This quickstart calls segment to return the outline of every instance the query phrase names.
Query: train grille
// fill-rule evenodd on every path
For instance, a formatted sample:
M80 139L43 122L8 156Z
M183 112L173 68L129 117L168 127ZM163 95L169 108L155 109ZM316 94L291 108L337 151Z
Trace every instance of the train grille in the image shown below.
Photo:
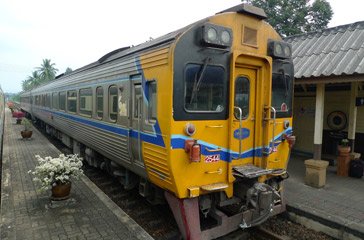
M167 153L166 148L161 147L145 142L144 143L144 152L143 150L144 156L144 161L147 169L149 173L149 175L153 176L166 183L170 185L172 184L169 168L167 162Z

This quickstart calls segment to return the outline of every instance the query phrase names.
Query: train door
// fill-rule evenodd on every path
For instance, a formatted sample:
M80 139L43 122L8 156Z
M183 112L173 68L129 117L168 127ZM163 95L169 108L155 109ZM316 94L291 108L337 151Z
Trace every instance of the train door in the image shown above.
M257 69L249 65L247 65L245 60L241 57L239 57L235 64L234 74L232 84L232 90L233 96L231 100L234 109L230 113L230 124L231 128L230 137L230 143L232 151L231 160L237 164L253 163L255 154L255 128L256 120L255 122L256 114L255 110L256 108L256 87ZM233 160L241 160L238 162Z
M132 159L133 163L141 167L144 167L144 164L142 156L142 145L143 123L143 98L142 83L142 79L141 75L136 75L131 77L131 106L131 130L130 128L131 133L129 134Z

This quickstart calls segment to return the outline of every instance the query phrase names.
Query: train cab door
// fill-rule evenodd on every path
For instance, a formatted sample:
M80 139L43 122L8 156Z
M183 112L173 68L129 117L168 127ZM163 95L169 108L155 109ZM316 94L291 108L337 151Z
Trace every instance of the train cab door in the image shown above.
M131 106L132 106L131 111L131 122L130 126L131 126L129 137L129 141L131 152L131 159L134 164L140 167L144 167L144 164L142 156L142 145L143 123L143 98L142 83L142 79L141 75L136 75L131 77Z
M230 100L233 105L233 111L230 111L230 124L231 128L230 137L230 144L232 153L230 156L233 165L241 165L249 163L254 163L255 151L255 138L256 134L255 130L256 118L256 91L257 69L252 66L248 65L246 60L242 56L239 56L234 64L235 68L233 72L232 91L233 95Z

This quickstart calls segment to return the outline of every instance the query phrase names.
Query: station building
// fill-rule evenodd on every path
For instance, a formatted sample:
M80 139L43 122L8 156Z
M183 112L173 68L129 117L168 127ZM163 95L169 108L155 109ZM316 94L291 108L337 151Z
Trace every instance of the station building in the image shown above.
M337 154L337 146L343 138L349 139L352 150L364 156L364 21L335 27L315 32L287 37L286 41L292 44L293 58L295 70L294 123L294 133L297 138L294 148L294 152L313 156L316 159L334 158Z

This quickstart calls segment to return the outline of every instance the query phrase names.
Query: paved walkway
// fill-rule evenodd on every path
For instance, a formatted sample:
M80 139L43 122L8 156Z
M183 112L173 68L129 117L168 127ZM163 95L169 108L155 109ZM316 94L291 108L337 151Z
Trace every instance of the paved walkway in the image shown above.
M292 156L288 168L291 177L286 181L285 187L285 194L288 203L287 210L292 212L300 216L320 222L321 226L314 225L305 219L300 219L301 223L313 225L310 227L318 227L322 230L322 225L326 227L326 232L339 239L364 239L364 178L359 179L348 177L341 177L336 175L336 166L329 166L327 170L327 177L325 187L319 189L308 186L304 184L305 170L304 162L307 158Z
M29 140L21 139L20 132L24 126L15 124L15 119L11 118L9 110L7 108L4 138L4 145L2 163L1 200L1 218L0 239L4 240L11 239L48 239L129 239L153 239L125 213L91 182L85 177L78 181L72 182L71 198L63 203L51 204L49 197L51 192L39 192L33 183L32 178L27 172L34 169L36 161L34 155L57 157L61 153L51 144L33 127L33 137Z

